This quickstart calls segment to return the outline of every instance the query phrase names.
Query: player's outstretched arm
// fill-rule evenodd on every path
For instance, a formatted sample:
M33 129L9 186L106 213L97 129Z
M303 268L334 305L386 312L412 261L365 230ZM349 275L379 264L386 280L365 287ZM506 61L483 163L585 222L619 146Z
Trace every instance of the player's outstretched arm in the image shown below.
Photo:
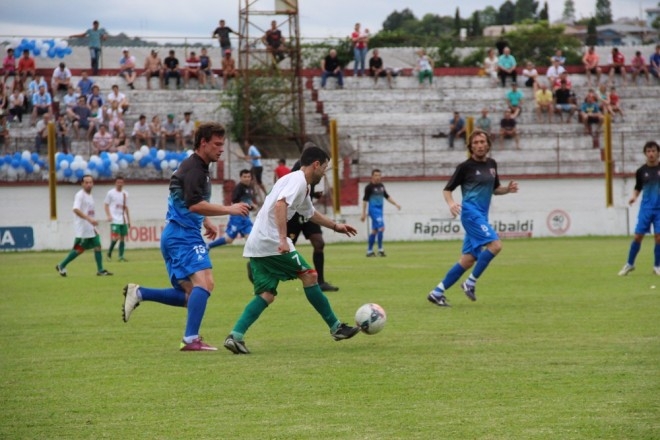
M339 233L342 233L350 237L357 235L357 230L352 226L347 224L337 223L331 219L322 214L317 211L316 210L310 219L311 221Z

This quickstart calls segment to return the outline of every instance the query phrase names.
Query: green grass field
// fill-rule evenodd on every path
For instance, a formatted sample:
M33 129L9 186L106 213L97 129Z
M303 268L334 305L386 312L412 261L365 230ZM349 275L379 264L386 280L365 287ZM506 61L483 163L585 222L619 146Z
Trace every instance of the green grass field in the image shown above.
M457 285L447 292L453 307L447 310L427 303L426 295L458 257L460 242L387 243L388 258L364 258L364 243L327 245L325 276L341 290L327 295L339 317L350 322L356 309L365 302L378 302L389 313L387 326L378 336L358 335L350 341L333 342L324 323L306 301L298 280L282 284L279 298L245 336L252 355L238 357L223 349L213 353L184 353L177 351L185 320L185 310L152 303L142 303L126 325L121 319L122 287L129 281L152 287L167 287L167 278L158 250L127 250L130 263L106 263L115 277L96 277L92 254L83 255L69 266L69 277L61 278L53 268L66 253L0 253L1 298L0 439L571 439L660 439L660 278L652 274L652 239L646 238L637 262L637 270L627 277L615 276L627 257L629 238L565 239L507 240L503 251L478 283L478 302L470 303ZM219 347L251 295L240 245L213 250L216 286L201 330L207 341ZM300 250L311 262L311 247L300 245Z

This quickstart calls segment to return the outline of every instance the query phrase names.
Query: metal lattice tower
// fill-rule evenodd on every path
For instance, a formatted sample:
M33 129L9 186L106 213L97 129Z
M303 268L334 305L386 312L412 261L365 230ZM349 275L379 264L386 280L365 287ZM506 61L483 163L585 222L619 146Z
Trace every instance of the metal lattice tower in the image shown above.
M243 114L243 139L288 142L294 141L300 151L306 139L305 130L302 67L298 7L298 0L240 0L239 17L239 40L238 67L240 72L243 90L241 94ZM264 41L266 32L270 29L273 20L284 39L282 53L284 57L279 62Z

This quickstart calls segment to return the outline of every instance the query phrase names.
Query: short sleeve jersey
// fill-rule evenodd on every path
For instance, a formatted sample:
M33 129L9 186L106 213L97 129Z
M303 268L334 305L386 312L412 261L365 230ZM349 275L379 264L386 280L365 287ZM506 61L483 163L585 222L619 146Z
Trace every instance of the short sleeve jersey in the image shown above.
M282 36L281 31L278 29L272 30L274 29L271 29L266 32L266 41L268 45L274 48L278 48L281 44Z
M107 204L111 215L112 220L112 224L125 224L125 207L127 206L128 194L126 191L118 191L114 188L109 190L105 197L104 204Z
M389 195L385 189L384 185L381 183L373 184L375 183L370 183L365 187L363 201L368 202L369 206L369 210L376 209L382 209L384 205L384 200L389 198Z
M165 220L177 223L184 228L192 229L198 232L201 228L204 216L190 211L189 207L203 201L210 201L212 188L209 173L208 165L197 154L193 154L184 160L171 177L169 188L168 208Z
M296 212L305 218L311 218L315 211L310 196L310 187L307 182L303 171L299 170L286 175L277 181L267 196L262 207L256 217L252 231L248 237L243 252L243 257L262 257L278 255L279 233L275 221L275 205L280 200L284 200L288 206L286 221L290 220ZM295 248L291 240L287 238L290 247L293 251Z
M638 169L636 173L636 177L635 190L642 193L642 198L640 208L640 210L660 210L660 165L654 166L652 167L645 164Z
M244 185L243 183L238 183L235 187L232 193L232 203L238 203L242 202L247 204L252 205L254 201L254 190L252 187Z
M229 37L230 33L235 32L229 27L226 26L222 27L217 27L212 35L218 37L221 47L231 47L231 42Z
M485 162L476 161L471 158L458 165L454 173L445 187L445 190L452 191L460 186L462 193L462 211L461 216L466 216L476 213L484 216L488 215L490 204L494 190L500 186L499 177L497 171L497 165L495 160L491 158L487 158Z
M261 159L261 155L258 149L255 145L251 145L248 150L248 155L251 159L251 163L253 167L261 167L262 165Z
M95 216L95 203L92 195L87 193L82 189L75 194L74 200L73 209L77 209L87 216L94 218ZM74 226L76 238L91 238L97 235L96 231L93 225L86 220L81 218L74 213Z

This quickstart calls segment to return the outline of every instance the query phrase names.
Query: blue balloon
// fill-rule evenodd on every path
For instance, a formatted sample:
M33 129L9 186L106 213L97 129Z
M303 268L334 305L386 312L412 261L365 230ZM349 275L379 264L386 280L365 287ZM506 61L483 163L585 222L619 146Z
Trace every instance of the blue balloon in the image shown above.
M97 166L96 162L92 161L91 160L88 164L88 168L91 170L95 170L97 167Z
M103 164L103 168L105 169L109 169L111 164L109 157L107 157L102 159Z
M18 169L20 166L20 160L14 159L11 162L11 167L15 169Z
M68 178L72 176L73 175L73 171L69 168L67 168L63 170L63 175Z
M123 159L129 164L131 164L133 163L135 159L133 155L129 154L126 154Z
M6 154L2 159L2 163L1 162L0 165L1 165L3 163L8 164L10 164L12 160L12 158L10 154Z
M72 49L71 47L67 47L63 49L65 55L70 55L72 53Z
M80 179L85 175L84 170L80 169L76 169L78 170L75 170L75 176Z
M30 163L27 164L27 165L23 167L28 175L34 172L34 168L32 164Z
M152 162L151 158L148 156L141 158L139 162L139 166L142 168L146 167L148 164Z
M41 49L39 48L34 48L33 51L33 55L36 56L40 56L41 52Z
M33 162L37 162L39 160L39 156L38 153L34 152L31 154L31 158Z
M157 149L155 147L151 147L150 150L150 156L151 156L155 157L157 154Z
M19 162L22 158L22 154L18 152L15 152L13 155L13 160L18 160Z
M102 152L101 151L100 158L103 159L109 159L109 153L106 151Z
M20 44L24 46L27 46L29 44L29 40L25 38L22 39Z
M50 48L47 52L48 57L51 58L55 58L56 54L55 48Z
M21 159L20 164L21 167L25 168L30 165L30 161L26 159Z

